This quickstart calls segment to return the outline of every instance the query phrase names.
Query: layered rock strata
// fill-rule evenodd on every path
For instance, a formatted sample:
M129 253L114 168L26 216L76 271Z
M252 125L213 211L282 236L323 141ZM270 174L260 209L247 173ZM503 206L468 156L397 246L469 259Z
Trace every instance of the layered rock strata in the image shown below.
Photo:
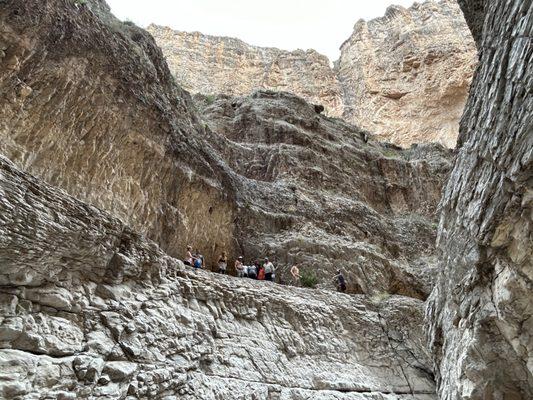
M105 212L81 202L29 175L21 172L5 158L0 157L0 285L0 397L7 399L139 398L194 399L232 398L285 399L313 398L320 399L435 399L434 388L421 333L422 303L414 299L393 297L379 304L372 303L361 296L336 295L328 292L289 288L278 285L223 277L213 280L213 275L202 271L195 273L185 271L182 263L167 256L156 245Z
M269 255L279 267L280 278L287 282L289 278L288 269L296 262L301 263L306 271L316 271L321 284L327 287L338 267L347 272L349 291L368 294L391 293L402 294L424 299L430 291L432 269L434 265L435 215L442 187L449 171L451 154L439 145L416 146L407 150L381 144L372 139L369 134L340 120L319 115L313 106L295 95L258 90L253 96L228 98L221 96L205 107L199 106L206 122L223 140L213 145L239 179L235 180L238 206L235 230L240 248L246 259L260 255Z
M342 45L340 58L332 69L327 59L310 50L291 52L276 49L255 47L236 39L176 31L152 25L148 29L161 47L178 82L193 93L209 94L248 95L256 88L266 88L291 92L311 102L323 104L330 115L337 116L342 115L344 119L375 133L383 140L407 147L413 143L438 142L450 148L455 146L460 118L465 104L472 75L477 61L473 39L455 0L429 1L407 8L391 6L384 17L366 22L362 20L356 23L353 33Z
M328 58L313 50L305 50L287 51L278 49L253 46L234 38L205 35L198 32L191 33L178 31L151 24L147 29L154 37L162 50L173 74L179 85L192 92L208 95L218 94L239 95L248 95L257 89L270 89L295 93L310 102L325 105L327 115L338 116L342 115L342 102L341 89Z
M221 248L233 246L233 207L224 192L215 151L210 151L204 127L198 120L188 94L176 86L160 51L149 34L134 26L123 24L112 16L104 0L81 2L68 0L26 1L9 0L2 3L0 11L0 151L24 169L68 191L73 196L109 211L139 231L147 234L171 254L178 255L188 242L195 243L210 258L216 257L215 242Z
M302 262L318 274L322 285L332 288L331 277L339 266L347 271L351 292L375 294L390 293L425 298L430 290L431 267L435 265L433 242L436 230L434 216L441 188L448 173L450 154L439 146L423 146L404 151L377 143L367 132L320 114L313 106L293 95L261 91L249 97L210 99L198 111L187 93L175 86L160 50L143 30L113 19L103 1L80 3L51 0L44 2L7 2L0 12L3 55L0 83L4 96L0 106L0 150L21 167L78 198L107 211L158 243L170 255L183 257L186 244L191 243L205 255L209 266L215 264L220 251L227 250L231 259L242 253L247 259L269 254L280 268L278 279L287 282L287 268L294 262Z
M478 44L480 62L461 124L458 155L442 201L443 212L439 228L438 246L441 260L440 274L428 306L427 315L430 342L441 399L533 399L533 246L532 242L533 214L533 138L532 129L533 97L531 91L533 84L533 1L475 1L465 0L460 2Z
M408 9L398 6L389 7L385 16L368 22L361 20L354 27L354 33L341 45L341 55L336 67L344 98L344 118L375 133L382 139L404 146L412 143L437 142L451 148L455 146L460 120L467 97L473 72L477 62L474 42L456 0L418 2Z

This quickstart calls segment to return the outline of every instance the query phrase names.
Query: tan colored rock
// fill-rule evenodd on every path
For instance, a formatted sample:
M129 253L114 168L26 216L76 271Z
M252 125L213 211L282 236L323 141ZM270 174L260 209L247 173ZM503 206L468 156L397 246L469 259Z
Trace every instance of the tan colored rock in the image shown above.
M458 133L459 122L466 100L472 76L477 60L473 39L455 0L443 0L439 2L430 0L407 9L399 6L391 6L384 17L369 21L360 21L355 25L353 34L341 47L341 56L336 65L338 76L344 95L344 118L374 133L380 138L403 146L423 142L438 142L448 147L454 147Z
M211 94L247 95L260 88L291 92L303 97L310 102L325 105L327 115L340 116L342 113L342 102L341 89L331 68L329 59L313 50L297 50L291 52L274 48L268 48L253 46L234 38L211 36L196 32L192 33L177 31L151 24L147 29L154 37L161 48L178 84L193 93Z
M217 176L213 171L217 163L213 152L206 149L207 142L202 140L204 129L193 112L189 95L176 86L160 52L150 35L140 28L122 23L113 17L104 1L75 2L29 1L16 4L12 2L0 8L0 46L7 54L0 62L0 153L9 157L21 167L66 190L72 195L109 211L141 232L145 233L174 255L181 255L187 243L194 243L208 258L215 258L220 248L232 248L233 210ZM37 15L43 16L37 25L32 18ZM15 58L18 66L12 69Z
M476 72L463 118L454 168L443 193L441 219L438 238L440 257L439 277L427 305L427 324L439 395L443 399L463 398L472 400L499 399L533 399L533 134L532 130L533 98L531 89L533 85L533 1L511 0L504 2L461 0L461 6L476 38L480 56L480 66Z
M411 298L392 296L378 304L361 295L351 296L318 290L298 289L270 283L220 276L203 271L186 271L182 263L167 256L156 245L105 212L83 203L17 169L6 158L0 157L0 188L4 189L0 201L0 282L4 292L10 292L21 302L31 303L32 309L19 308L0 315L0 398L65 398L65 391L82 398L122 399L128 393L143 398L211 399L215 398L294 399L348 400L395 399L434 400L435 392L422 337L423 302ZM76 311L62 313L53 308L40 308L34 300L48 295L50 286L70 291L71 311L79 301L91 304ZM104 282L114 254L122 254L131 260L132 267L121 282L107 285L113 299L95 289ZM32 276L26 283L33 286L46 282L47 287L35 287L31 297L26 296L25 287L17 283L20 273ZM1 335L19 318L20 337L4 341ZM39 237L24 235L29 229ZM15 208L22 210L14 215L8 212Z
M341 45L341 55L332 70L327 58L311 50L291 52L270 48L251 46L237 39L182 32L152 25L148 29L162 50L178 83L193 93L211 94L248 95L258 87L294 93L310 102L323 104L328 114L334 116L342 115L344 119L376 134L380 139L406 147L413 143L438 142L450 148L455 146L460 119L467 96L473 72L477 61L473 39L455 0L430 1L407 8L391 6L384 17L369 21L360 21L355 25L353 34Z

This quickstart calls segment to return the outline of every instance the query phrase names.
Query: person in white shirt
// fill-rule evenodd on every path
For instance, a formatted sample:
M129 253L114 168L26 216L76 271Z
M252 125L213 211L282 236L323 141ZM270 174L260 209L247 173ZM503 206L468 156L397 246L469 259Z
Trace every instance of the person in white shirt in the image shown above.
M243 264L243 257L241 256L239 256L237 260L235 262L235 268L237 275L237 277L244 277L245 275L245 268Z
M275 269L273 263L267 258L265 258L264 268L265 270L265 280L269 281L273 281L273 274L275 273Z
M295 286L299 286L300 280L300 275L299 268L298 264L294 264L290 271L290 272L293 278L293 283Z

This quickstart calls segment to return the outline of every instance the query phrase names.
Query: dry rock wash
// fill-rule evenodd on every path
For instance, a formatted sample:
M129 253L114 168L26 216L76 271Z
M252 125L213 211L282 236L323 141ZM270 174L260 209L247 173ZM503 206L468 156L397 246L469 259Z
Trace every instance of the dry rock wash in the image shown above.
M465 13L455 31L467 29L476 68L463 114L462 110L471 76L437 82L453 100L414 136L420 143L404 148L378 140L397 118L408 118L395 107L375 130L348 122L295 94L264 89L248 94L191 95L177 84L154 37L142 29L114 18L104 0L0 0L0 399L361 399L524 400L533 398L533 248L532 244L533 168L533 0L465 0L415 5L421 16L443 7ZM202 251L211 266L224 249L230 257L266 255L276 262L278 284L190 270L180 261L189 242ZM351 59L365 60L360 50L382 45L369 39L375 31L389 44L387 23L401 28L398 18L410 17L394 7L385 19L357 27L369 40L349 40ZM442 116L462 112L456 149L431 142L441 134L419 136L433 124L450 128ZM289 269L296 261L317 274L317 289L288 286ZM330 279L340 266L348 280L347 294L336 293ZM351 98L361 101L357 83L369 86L363 75L350 75ZM399 49L415 37L428 44L423 28L402 37ZM380 80L381 89L400 102L410 99ZM432 75L414 57L401 73L423 68L422 77ZM430 28L456 26L449 19L447 24L428 23ZM422 100L409 113L425 108ZM384 70L396 64L392 55ZM416 122L396 122L405 128Z

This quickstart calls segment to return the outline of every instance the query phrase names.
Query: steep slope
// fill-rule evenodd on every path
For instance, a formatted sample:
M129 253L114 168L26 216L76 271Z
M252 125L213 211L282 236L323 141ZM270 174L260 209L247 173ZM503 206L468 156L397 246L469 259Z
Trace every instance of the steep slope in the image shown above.
M533 207L533 136L532 132L533 98L531 91L533 84L533 4L531 0L489 1L463 0L461 4L478 43L480 62L461 124L460 146L456 161L442 201L443 213L440 221L438 244L441 261L440 274L427 309L429 334L441 399L533 399L533 281L533 245L532 241Z
M342 98L340 86L327 58L313 50L298 50L290 52L278 49L253 46L238 39L205 35L198 32L191 33L178 31L151 24L147 29L154 37L162 50L173 74L179 85L193 93L209 94L249 95L256 89L271 89L295 93L310 102L322 104L329 115L338 116L342 115Z
M339 116L378 135L380 139L404 146L414 143L437 142L451 148L455 147L460 118L465 104L472 75L477 61L473 39L455 0L429 1L420 4L416 3L409 8L390 6L385 16L367 22L362 20L356 23L353 34L342 44L340 58L332 70L327 59L313 51L286 52L282 50L252 46L236 39L181 32L153 25L148 28L163 51L178 82L192 92L207 95L217 94L246 95L259 88L266 88L294 93L310 102L324 104L328 115Z
M375 133L382 139L404 146L413 143L438 142L450 148L455 146L460 120L467 97L472 75L477 61L474 42L458 6L456 0L443 0L439 2L431 0L420 4L416 3L408 9L397 6L389 7L385 16L368 22L361 20L355 25L353 34L341 47L341 56L337 63L338 75L344 94L344 118Z
M0 397L7 399L55 398L60 399L87 398L120 399L129 395L135 398L196 399L244 398L265 399L435 399L434 390L421 333L422 303L414 299L395 297L376 305L359 296L338 295L327 292L288 288L277 285L223 277L213 281L213 274L186 272L182 263L167 256L156 245L108 214L85 204L15 168L7 159L0 157L0 285Z
M442 185L448 172L450 153L432 146L403 151L376 143L369 135L341 121L318 114L313 107L293 95L262 92L247 98L218 101L205 109L205 117L201 118L187 92L176 87L160 51L146 32L116 20L102 1L82 3L61 0L35 1L21 3L10 0L0 12L0 20L3 54L0 81L3 97L0 107L0 150L22 168L63 189L75 197L106 210L154 240L171 256L182 256L188 242L202 251L211 267L222 250L228 251L231 259L242 253L248 258L267 254L274 257L285 282L287 265L297 260L318 271L323 284L328 283L339 266L348 271L351 291L370 293L388 292L424 298L429 294L436 227L433 220Z
M138 230L146 233L172 254L180 254L187 242L193 242L214 259L218 250L211 250L214 242L222 248L231 246L233 207L227 195L222 195L222 179L215 151L210 151L204 128L198 121L188 94L176 86L160 51L149 34L139 28L123 24L112 16L103 0L81 2L69 0L25 1L3 1L0 14L0 151L23 168L64 189L74 196L111 212ZM203 229L208 223L213 227L208 233Z
M436 222L434 218L442 187L449 172L451 153L437 145L419 146L406 150L384 145L369 138L369 134L340 120L320 116L310 104L291 94L258 90L253 96L229 98L221 96L203 110L202 115L211 129L225 139L213 145L240 179L235 179L238 207L235 230L240 248L246 259L263 254L272 257L280 267L281 279L288 280L288 269L295 262L303 263L304 269L316 271L322 284L328 284L337 268L347 271L350 291L375 294L383 292L397 293L425 299L429 292L432 272Z

